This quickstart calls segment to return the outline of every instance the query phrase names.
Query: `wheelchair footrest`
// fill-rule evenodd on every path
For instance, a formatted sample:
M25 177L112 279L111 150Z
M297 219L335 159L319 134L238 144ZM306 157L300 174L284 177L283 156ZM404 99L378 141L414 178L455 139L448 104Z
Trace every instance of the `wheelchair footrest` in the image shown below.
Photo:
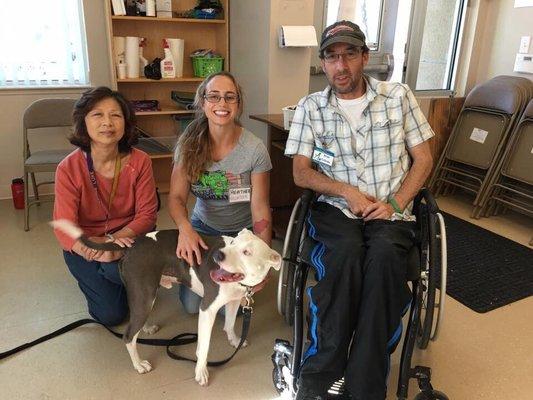
M419 387L421 392L416 396L414 400L449 400L447 396L443 393L434 389L431 384L431 369L427 367L423 366L417 366L412 368L410 373L410 377L417 379Z

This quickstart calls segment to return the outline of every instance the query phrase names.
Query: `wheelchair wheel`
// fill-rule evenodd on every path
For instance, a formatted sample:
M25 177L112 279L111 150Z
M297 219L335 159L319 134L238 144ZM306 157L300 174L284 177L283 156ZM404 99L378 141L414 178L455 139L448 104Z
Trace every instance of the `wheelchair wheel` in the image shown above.
M290 263L296 261L298 246L298 242L295 243L295 226L297 225L301 203L299 198L293 208L288 225L284 241L282 256L283 260L279 274L278 287L278 296L277 301L278 311L280 315L284 316L285 321L292 326L293 318L293 308L294 301L293 297L294 287L294 266Z
M418 288L420 292L417 303L419 319L417 333L417 344L420 349L426 349L433 329L436 289L436 271L435 267L436 255L436 246L435 219L434 215L429 214L424 219L421 225L421 241L422 245L421 258L421 273Z

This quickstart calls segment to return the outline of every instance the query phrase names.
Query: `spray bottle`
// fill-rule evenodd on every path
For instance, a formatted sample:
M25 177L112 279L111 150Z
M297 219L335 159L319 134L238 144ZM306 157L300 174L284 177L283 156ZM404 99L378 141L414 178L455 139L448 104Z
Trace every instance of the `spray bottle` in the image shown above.
M163 45L165 57L163 59L160 64L161 74L163 79L166 78L175 78L175 67L173 58L167 41L163 38Z

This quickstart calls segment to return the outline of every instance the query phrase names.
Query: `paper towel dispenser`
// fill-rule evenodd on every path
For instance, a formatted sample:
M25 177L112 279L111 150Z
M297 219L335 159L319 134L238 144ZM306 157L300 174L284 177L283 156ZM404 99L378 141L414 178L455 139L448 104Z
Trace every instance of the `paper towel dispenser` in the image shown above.
M279 27L279 47L283 48L286 47L314 47L318 46L315 28L314 26L288 26L284 25Z

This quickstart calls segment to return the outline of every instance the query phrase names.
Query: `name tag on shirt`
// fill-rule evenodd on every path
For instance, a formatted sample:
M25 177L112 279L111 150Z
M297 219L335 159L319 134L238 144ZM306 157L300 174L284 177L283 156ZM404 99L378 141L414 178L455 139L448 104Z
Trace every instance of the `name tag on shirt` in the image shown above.
M239 187L237 188L229 188L228 193L228 200L230 203L245 202L250 202L251 198L251 187Z
M316 147L315 147L313 151L313 153L312 160L317 163L325 165L332 166L334 157L334 153L328 150Z

